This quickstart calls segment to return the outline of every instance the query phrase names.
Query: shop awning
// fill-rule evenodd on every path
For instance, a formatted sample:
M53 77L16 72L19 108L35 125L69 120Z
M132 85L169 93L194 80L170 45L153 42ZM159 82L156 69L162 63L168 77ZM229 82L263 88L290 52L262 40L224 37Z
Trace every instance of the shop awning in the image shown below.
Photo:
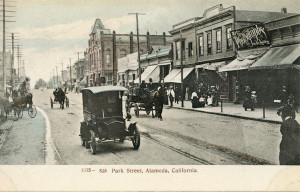
M208 65L210 64L208 63L204 63L206 64L196 65L195 68L203 68L207 66Z
M181 70L179 69L174 69L164 78L164 82L167 83L171 81L169 80L171 80L179 74Z
M236 59L232 61L232 62L225 66L219 68L219 72L223 72L234 71L248 69L256 60L245 59L243 60Z
M179 69L179 72L175 77L168 81L168 82L173 83L181 83L181 72ZM183 79L184 79L191 73L194 68L183 68Z
M297 45L292 45L277 47L272 48L258 60L251 66L250 66L249 70L264 69L276 69L291 68L296 64L300 64L296 62L300 56L300 44L295 44Z
M198 65L194 68L202 68L206 70L219 70L217 69L226 64L225 62L216 62L214 63L208 63L200 65Z
M156 65L151 65L153 66L148 66L145 70L141 75L141 81L146 81L144 82L149 83L149 78L152 78L153 82L154 83L158 83L159 81L159 73L160 75L159 67ZM135 83L139 83L139 78L138 78L133 82Z

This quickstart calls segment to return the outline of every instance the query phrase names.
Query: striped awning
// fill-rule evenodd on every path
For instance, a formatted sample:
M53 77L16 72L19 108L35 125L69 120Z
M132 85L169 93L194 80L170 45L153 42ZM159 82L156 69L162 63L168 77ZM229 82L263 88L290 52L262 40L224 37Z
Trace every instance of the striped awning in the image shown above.
M295 64L296 65L299 64L300 50L300 44L293 44L295 45L290 45L272 48L266 53L249 68L249 70L266 69L276 69L293 68Z

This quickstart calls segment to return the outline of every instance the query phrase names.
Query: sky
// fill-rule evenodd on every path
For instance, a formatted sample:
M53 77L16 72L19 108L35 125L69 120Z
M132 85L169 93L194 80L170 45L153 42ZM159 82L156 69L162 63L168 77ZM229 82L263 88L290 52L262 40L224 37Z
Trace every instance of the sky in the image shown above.
M68 58L72 58L72 63L77 60L77 52L81 52L79 56L83 58L83 53L88 47L89 34L96 18L100 18L106 28L117 33L130 33L131 31L136 35L136 23L135 16L127 14L136 12L146 14L139 16L139 30L140 34L144 34L148 31L152 34L161 34L172 30L173 25L190 18L203 16L204 10L219 4L226 8L234 5L239 10L246 10L265 11L280 12L281 8L286 7L289 13L300 13L300 0L195 0L50 0L16 0L16 3L5 3L9 5L15 5L17 8L10 8L16 10L14 23L8 23L6 26L8 33L16 33L17 38L22 47L22 60L24 60L26 75L31 78L31 85L32 87L39 78L49 81L51 71L57 67L59 71L66 68L70 63ZM6 49L11 49L8 45ZM14 66L17 67L17 61Z

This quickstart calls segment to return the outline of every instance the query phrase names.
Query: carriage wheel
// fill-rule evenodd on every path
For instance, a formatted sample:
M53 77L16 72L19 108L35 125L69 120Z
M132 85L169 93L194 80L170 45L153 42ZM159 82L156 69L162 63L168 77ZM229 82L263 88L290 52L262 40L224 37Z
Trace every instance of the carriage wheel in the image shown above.
M51 109L53 109L53 101L51 97L50 96L50 101Z
M4 122L6 120L7 116L6 112L2 106L0 106L0 122Z
M37 112L36 107L33 105L32 105L28 107L28 115L32 118L34 118L36 116Z
M91 133L91 137L90 148L93 155L97 154L96 153L96 140L95 133L92 129L90 132Z
M139 128L135 128L133 132L133 136L135 137L131 138L133 145L134 149L137 150L140 146L140 133L138 129Z
M19 119L18 112L18 108L14 107L11 111L11 115L13 120L16 121Z

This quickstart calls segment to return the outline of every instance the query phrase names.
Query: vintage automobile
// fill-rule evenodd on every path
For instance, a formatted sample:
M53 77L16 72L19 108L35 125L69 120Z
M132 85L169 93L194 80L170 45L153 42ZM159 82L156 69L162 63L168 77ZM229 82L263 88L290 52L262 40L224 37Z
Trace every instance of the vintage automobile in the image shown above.
M84 119L81 123L80 129L81 145L91 149L92 154L96 154L96 147L98 143L110 141L117 142L124 142L125 139L129 139L132 141L134 149L138 149L140 145L140 133L135 123L128 123L131 117L129 113L126 114L125 105L126 100L123 100L123 93L128 90L124 87L118 86L103 86L99 87L91 87L82 89L83 109Z

